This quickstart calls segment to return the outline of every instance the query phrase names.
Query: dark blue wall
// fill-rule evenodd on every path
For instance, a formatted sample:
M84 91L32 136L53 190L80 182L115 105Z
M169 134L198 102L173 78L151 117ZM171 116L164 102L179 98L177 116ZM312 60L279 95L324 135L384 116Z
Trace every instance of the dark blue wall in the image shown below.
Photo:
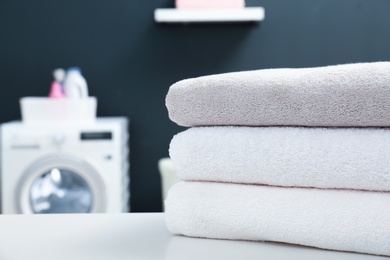
M303 67L367 61L390 60L390 1L386 0L251 0L246 1L251 6L265 6L266 20L259 25L162 25L154 23L153 14L155 7L173 7L173 0L145 0L141 1L123 0L107 1L93 0L42 0L38 1L20 0L0 0L0 112L0 123L20 118L18 99L22 96L46 96L51 80L51 71L57 67L81 66L89 84L91 94L99 98L98 115L103 116L127 115L131 120L131 175L132 211L161 211L160 179L157 167L157 159L168 156L169 139L176 133L184 129L169 121L164 103L167 90L172 83L185 78L224 72L279 67Z

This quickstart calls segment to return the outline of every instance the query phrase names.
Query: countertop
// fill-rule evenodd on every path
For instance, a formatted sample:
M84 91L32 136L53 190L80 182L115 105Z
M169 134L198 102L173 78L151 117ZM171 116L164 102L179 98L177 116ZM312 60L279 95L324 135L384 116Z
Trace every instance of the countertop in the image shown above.
M49 259L53 260L70 259L74 260L81 259L113 259L117 260L124 259L200 259L204 260L211 259L259 259L276 260L280 259L299 260L311 259L322 260L370 260L389 259L384 257L353 253L331 251L276 243L219 240L192 238L172 235L165 227L163 213L128 213L124 214L64 214L42 215L0 215L0 260L17 259Z

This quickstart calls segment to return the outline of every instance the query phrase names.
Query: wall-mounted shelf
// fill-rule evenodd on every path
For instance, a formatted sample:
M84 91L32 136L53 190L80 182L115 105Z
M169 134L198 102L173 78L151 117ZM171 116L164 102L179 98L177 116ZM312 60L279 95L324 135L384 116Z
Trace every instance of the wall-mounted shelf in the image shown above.
M245 7L247 8L237 9L211 10L186 10L171 8L156 9L154 15L155 21L159 23L210 23L215 22L219 23L228 22L258 22L263 20L265 16L264 8L260 7Z

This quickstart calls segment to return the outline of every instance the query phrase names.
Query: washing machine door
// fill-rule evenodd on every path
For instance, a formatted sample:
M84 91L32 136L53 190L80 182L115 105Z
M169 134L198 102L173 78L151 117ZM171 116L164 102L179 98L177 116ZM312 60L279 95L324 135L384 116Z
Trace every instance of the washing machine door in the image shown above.
M23 175L20 181L19 187L16 192L20 213L34 214L47 213L91 213L104 212L105 208L105 191L103 182L96 168L86 161L78 158L66 155L51 155L37 161L28 168Z

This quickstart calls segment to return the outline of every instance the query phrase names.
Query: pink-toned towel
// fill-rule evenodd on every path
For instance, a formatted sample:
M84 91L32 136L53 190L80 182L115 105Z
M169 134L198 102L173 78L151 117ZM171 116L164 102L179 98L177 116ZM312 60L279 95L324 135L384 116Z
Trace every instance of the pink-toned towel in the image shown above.
M176 8L179 9L188 9L192 10L201 9L225 9L244 8L245 6L245 1L243 0L176 0Z
M291 188L283 188L263 186L200 182L183 182L177 184L169 191L165 206L165 214L167 227L172 233L195 237L238 240L269 241L282 242L334 250L356 252L390 256L390 193L371 192L344 190L330 190Z

